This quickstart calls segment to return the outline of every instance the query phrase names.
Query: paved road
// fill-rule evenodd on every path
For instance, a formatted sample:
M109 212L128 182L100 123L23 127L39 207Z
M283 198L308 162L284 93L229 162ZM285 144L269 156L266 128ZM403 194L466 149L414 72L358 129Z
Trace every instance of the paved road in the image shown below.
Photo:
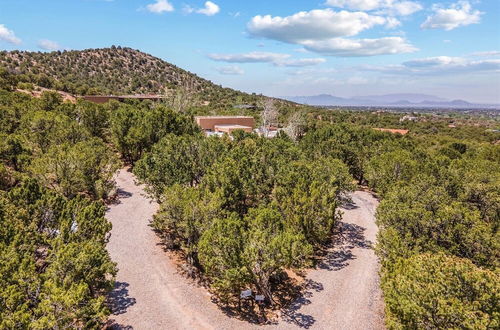
M177 273L176 268L161 247L159 238L148 225L158 206L144 196L143 187L134 184L134 175L123 169L116 178L121 200L110 208L106 216L113 225L108 250L119 268L115 290L109 295L113 305L113 329L253 329L257 326L227 316L213 303L205 289L196 286ZM353 195L354 203L349 210L345 210L343 230L344 239L337 244L322 264L308 275L308 292L289 309L277 325L262 327L285 329L301 328L324 329L382 329L382 302L378 285L378 263L369 242L374 241L377 229L373 217L377 202L369 193L357 192Z

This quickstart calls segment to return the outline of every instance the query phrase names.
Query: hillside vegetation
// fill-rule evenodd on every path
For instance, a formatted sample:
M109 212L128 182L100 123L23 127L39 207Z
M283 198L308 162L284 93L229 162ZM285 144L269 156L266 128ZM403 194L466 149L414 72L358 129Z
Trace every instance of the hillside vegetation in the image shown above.
M54 89L80 95L103 94L164 94L166 89L187 88L203 96L205 101L212 101L224 98L234 101L249 101L250 95L227 88L223 88L207 80L151 55L130 48L114 47L99 49L90 49L79 51L34 52L16 51L9 52L5 51L0 52L0 67L4 67L12 73L20 74L19 79L42 87Z

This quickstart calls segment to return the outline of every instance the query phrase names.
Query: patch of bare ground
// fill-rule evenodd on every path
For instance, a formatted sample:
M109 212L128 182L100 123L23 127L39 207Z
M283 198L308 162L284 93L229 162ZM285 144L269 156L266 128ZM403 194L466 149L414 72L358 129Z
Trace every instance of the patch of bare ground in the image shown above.
M77 100L75 96L71 94L66 92L49 89L42 87L37 87L37 90L32 90L16 89L17 92L21 92L29 95L36 98L40 98L43 92L49 91L52 92L57 92L62 97L64 101L72 103L76 103L76 99Z

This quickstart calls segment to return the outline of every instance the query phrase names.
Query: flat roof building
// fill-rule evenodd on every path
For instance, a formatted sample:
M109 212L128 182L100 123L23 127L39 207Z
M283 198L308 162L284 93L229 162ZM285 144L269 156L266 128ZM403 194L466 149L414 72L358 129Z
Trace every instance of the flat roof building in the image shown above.
M250 116L198 116L194 118L196 122L201 129L207 132L220 132L231 133L236 130L243 130L246 132L252 132L255 126L255 119Z

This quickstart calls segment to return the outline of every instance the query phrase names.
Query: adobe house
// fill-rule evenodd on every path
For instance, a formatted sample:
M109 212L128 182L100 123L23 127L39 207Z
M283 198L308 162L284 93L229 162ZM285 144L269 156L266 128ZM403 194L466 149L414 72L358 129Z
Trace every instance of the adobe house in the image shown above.
M201 129L206 132L220 132L229 134L236 130L242 130L251 133L255 126L255 119L250 116L198 116L194 118L196 122Z

